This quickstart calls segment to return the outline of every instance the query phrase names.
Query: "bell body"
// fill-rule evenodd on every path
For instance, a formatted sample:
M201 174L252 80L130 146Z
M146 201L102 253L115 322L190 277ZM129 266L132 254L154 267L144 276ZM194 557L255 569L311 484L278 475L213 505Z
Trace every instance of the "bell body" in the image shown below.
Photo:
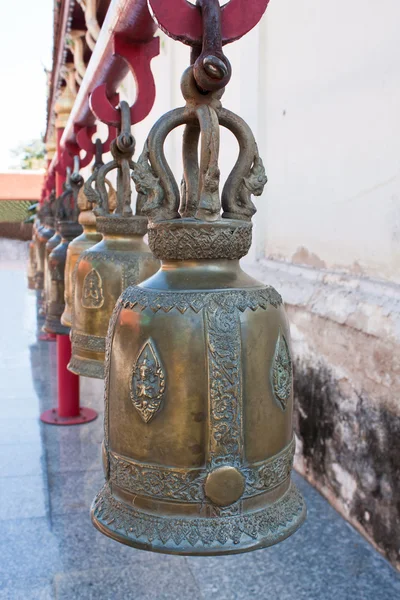
M289 328L281 297L274 289L255 280L241 270L238 259L247 252L251 241L251 224L236 222L229 231L231 220L221 224L190 227L191 223L149 231L150 248L163 259L161 270L138 286L128 288L119 299L111 320L107 344L105 399L105 436L103 457L106 483L92 505L92 520L99 530L118 541L142 549L174 554L207 555L238 553L275 544L292 534L304 521L306 510L303 500L290 478L294 454L292 369ZM231 232L237 231L243 230L229 240Z
M97 218L97 229L102 232L104 239L82 254L78 261L76 270L72 322L72 357L68 368L76 374L96 378L104 378L105 341L110 318L116 302L120 295L129 285L136 284L153 275L159 269L159 261L154 258L142 237L147 231L147 219L140 217L118 219L111 216Z
M49 266L49 257L51 253L61 242L61 236L57 228L55 232L46 244L45 249L44 279L44 306L46 314L50 300L51 286L51 276Z
M46 251L46 244L50 238L54 235L55 231L53 226L46 223L38 226L36 233L36 289L40 290L44 290L44 270Z
M48 266L50 279L51 283L45 323L43 329L48 333L52 333L62 335L69 333L69 328L64 326L61 322L61 316L65 308L64 297L64 277L67 252L69 243L82 232L82 228L77 222L71 221L59 222L59 230L61 237L61 241L50 253L48 259Z
M98 233L96 229L96 222L94 214L89 210L90 214L81 213L79 221L83 227L83 233L72 241L69 245L67 255L65 273L65 309L61 318L62 324L68 327L72 327L73 285L74 287L73 277L75 268L79 258L83 252L100 242L102 238L102 234Z
M27 272L28 284L28 289L32 290L36 289L35 281L36 269L36 253L35 242L33 238L29 243L28 266Z

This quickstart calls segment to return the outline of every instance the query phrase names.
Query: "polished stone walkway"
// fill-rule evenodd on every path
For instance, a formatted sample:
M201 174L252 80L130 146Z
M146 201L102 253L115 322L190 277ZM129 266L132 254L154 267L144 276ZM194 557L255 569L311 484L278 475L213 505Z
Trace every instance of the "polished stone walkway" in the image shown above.
M309 513L307 522L297 534L274 548L237 556L212 558L190 558L165 556L133 550L110 540L94 530L89 517L89 505L102 480L100 446L102 438L102 416L90 424L68 428L39 425L38 414L56 403L55 360L55 343L36 342L36 296L26 289L24 264L16 262L11 265L0 260L0 486L0 600L90 599L95 600L209 600L264 599L275 600L394 600L400 597L400 578L363 538L348 525L319 494L300 478L295 477L306 498ZM102 412L102 382L83 380L82 387L82 403Z

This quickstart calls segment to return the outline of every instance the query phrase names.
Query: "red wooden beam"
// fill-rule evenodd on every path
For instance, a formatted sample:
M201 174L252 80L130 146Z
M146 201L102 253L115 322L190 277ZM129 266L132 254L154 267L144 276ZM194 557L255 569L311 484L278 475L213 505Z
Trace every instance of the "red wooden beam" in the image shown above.
M89 106L89 98L94 89L103 83L106 87L107 98L112 99L121 83L129 71L129 65L123 58L114 54L114 41L115 35L131 43L148 43L152 40L157 27L149 12L146 0L112 0L95 47L69 119L61 140L61 147L65 148L67 144L76 144L76 133L77 127L89 127L94 125L96 120Z

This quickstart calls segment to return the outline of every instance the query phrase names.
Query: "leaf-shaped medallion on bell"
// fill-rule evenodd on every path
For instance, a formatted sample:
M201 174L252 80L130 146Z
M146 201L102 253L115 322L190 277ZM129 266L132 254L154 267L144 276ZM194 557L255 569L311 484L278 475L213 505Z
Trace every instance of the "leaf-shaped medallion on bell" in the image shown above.
M150 338L143 346L140 351L134 365L130 384L131 398L134 406L145 423L149 422L161 408L164 399L165 385L165 374L160 360L158 356L153 342Z
M272 370L272 383L275 396L283 410L285 410L292 393L292 363L289 348L285 337L280 332L276 344Z
M102 307L104 303L104 297L102 279L100 275L96 269L91 269L91 271L86 275L83 283L82 298L82 307L90 309L97 309Z

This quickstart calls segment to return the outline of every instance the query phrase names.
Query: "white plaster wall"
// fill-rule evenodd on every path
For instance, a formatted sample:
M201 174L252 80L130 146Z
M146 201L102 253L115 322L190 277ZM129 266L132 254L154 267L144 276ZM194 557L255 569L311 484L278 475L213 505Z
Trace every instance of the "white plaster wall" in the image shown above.
M256 199L255 232L251 258L276 258L319 267L335 268L400 283L400 38L398 31L400 20L400 3L396 0L382 0L378 3L361 0L271 0L265 16L257 27L243 39L224 48L233 66L233 76L223 100L225 106L240 114L253 128L269 178L263 197ZM152 123L165 112L183 104L178 84L181 74L189 63L189 49L161 34L161 55L152 61L158 91L155 106L147 119L134 128L139 152ZM221 170L225 177L236 160L237 147L229 133L222 136ZM165 150L179 183L181 177L180 132L169 139ZM122 92L132 100L135 94L133 81L126 81Z

